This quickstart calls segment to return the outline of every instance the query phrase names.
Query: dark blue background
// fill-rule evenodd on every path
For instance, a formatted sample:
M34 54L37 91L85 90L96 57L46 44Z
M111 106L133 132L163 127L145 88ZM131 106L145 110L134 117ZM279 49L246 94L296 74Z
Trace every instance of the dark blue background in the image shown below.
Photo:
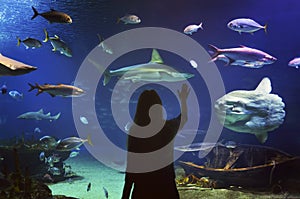
M226 66L221 62L216 62L222 75L227 92L238 89L250 90L255 88L264 76L271 78L273 91L282 97L286 105L286 116L284 124L269 134L269 138L266 144L300 156L299 114L300 90L299 70L286 66L290 59L300 55L300 43L298 29L300 14L298 8L300 4L297 0L267 0L253 1L249 0L205 1L194 0L184 1L175 0L151 1L143 1L139 0L131 1L126 0L112 1L90 1L75 0L65 1L40 1L34 0L30 2L13 0L2 0L0 15L0 52L4 55L38 67L38 70L24 76L8 77L0 77L0 84L6 84L9 90L17 90L25 94L23 102L17 102L8 95L0 95L0 117L5 118L7 122L0 124L0 132L1 138L5 138L19 135L23 132L32 132L35 127L39 127L42 131L41 135L54 135L61 138L77 134L76 133L71 110L71 99L58 97L54 98L45 93L35 97L35 91L28 93L29 87L27 83L46 83L55 84L59 83L72 84L75 78L77 71L85 57L100 42L95 34L100 33L103 37L107 38L122 31L137 27L146 27L151 26L168 28L182 32L187 24L203 22L203 29L190 36L207 49L209 43L221 48L235 47L239 45L244 45L262 50L274 56L278 59L274 64L265 66L260 69L251 69L233 66ZM47 43L40 49L26 50L24 46L16 47L18 35L22 40L30 36L40 40L44 39L43 28L46 28L51 36L57 34L67 43L73 51L73 57L69 58L51 51L51 45ZM263 25L268 24L267 34L262 30L252 34L240 34L228 29L226 25L230 20L242 17L250 17ZM32 5L40 12L45 12L52 8L70 14L73 20L73 24L50 24L43 18L39 16L33 20L29 19L33 16ZM62 112L61 118L56 121L28 121L15 119L19 114L29 111L36 111L41 108L52 113ZM150 49L121 59L111 67L117 68L120 61L124 66L149 61ZM254 135L240 134L224 129L221 139L233 140L242 143L258 144ZM142 20L142 24L134 25L116 24L117 18L129 13L137 14ZM197 77L190 80L195 89L199 89L199 96L205 96L200 104L207 115L211 112L205 108L210 106L206 90L199 85ZM173 59L167 52L161 52L163 58L168 65L178 65L178 60ZM98 92L100 99L109 96L110 83L105 89ZM204 130L208 124L207 116L200 123ZM110 107L103 103L104 108L109 112ZM179 111L175 110L174 116ZM162 95L163 99L168 97Z

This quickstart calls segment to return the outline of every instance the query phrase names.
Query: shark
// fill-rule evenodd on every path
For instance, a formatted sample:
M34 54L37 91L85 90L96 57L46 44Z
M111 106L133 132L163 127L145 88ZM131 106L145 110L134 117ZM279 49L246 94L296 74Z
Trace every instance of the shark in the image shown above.
M254 134L261 143L265 143L268 137L268 132L272 131L280 126L284 121L285 115L285 111L284 109L285 105L281 97L276 94L271 94L272 88L270 78L264 77L255 90L237 90L230 92L217 100L214 105L215 111L220 121L224 122L223 126L235 132L246 133Z
M27 112L22 114L17 117L19 119L26 119L43 120L49 120L51 121L59 119L59 118L61 114L60 111L57 115L51 116L50 112L46 114L45 115L43 109L38 110L40 111L32 112Z
M31 72L37 69L37 67L26 64L16 60L10 58L5 56L0 53L0 76L14 76L26 74Z
M144 81L149 82L172 82L183 81L188 79L194 76L194 74L186 73L182 73L177 71L170 66L165 65L161 57L156 49L153 49L151 58L150 62L129 66L124 67L114 70L105 70L104 75L103 86L107 85L111 78L111 77L116 76L125 80L129 80L133 82L133 83L138 82Z

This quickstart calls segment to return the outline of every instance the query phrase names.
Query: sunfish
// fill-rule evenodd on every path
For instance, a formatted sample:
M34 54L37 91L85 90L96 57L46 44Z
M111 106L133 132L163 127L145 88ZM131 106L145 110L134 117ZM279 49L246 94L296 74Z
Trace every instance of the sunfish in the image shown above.
M58 115L52 116L51 117L50 112L46 114L44 114L43 109L38 110L40 111L34 112L27 112L18 116L17 118L20 119L26 119L43 120L48 120L52 121L53 120L57 120L60 116L61 113L56 114Z
M272 89L271 82L268 78L264 78L260 83L255 90L239 90L233 91L225 95L216 101L215 106L215 111L220 121L224 121L224 126L227 128L236 132L254 134L261 143L263 143L267 140L269 131L272 131L280 126L284 121L285 113L284 109L285 105L281 97L275 94L270 94Z
M109 81L112 76L122 77L125 80L130 80L133 82L147 81L148 82L174 82L181 81L185 80L194 76L194 74L177 72L176 70L171 67L164 64L157 50L153 49L152 54L151 62L130 66L129 66L114 70L109 70L104 72L104 76L103 85L105 86Z

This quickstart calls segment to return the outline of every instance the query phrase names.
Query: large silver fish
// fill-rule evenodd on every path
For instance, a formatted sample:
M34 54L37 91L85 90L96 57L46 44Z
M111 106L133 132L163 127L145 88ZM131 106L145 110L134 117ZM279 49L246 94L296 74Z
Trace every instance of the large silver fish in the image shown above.
M4 56L1 53L0 56L0 76L13 76L22 75L33 71L37 69L37 67L31 66L15 60Z
M261 143L263 143L267 140L269 131L272 131L277 128L283 123L285 115L284 109L285 105L281 97L275 94L270 94L272 89L271 84L269 78L264 78L260 83L255 90L239 90L233 91L225 95L216 101L215 106L215 111L220 121L224 121L224 126L229 129L237 132L254 134Z
M247 66L245 67L257 66L252 68L258 68L264 66L262 65L270 64L274 63L277 59L274 57L260 50L243 46L236 48L220 49L212 45L208 45L213 51L214 54L212 56L211 61L215 61L220 59L219 55L225 56L225 58L228 59L228 65L230 65L233 63L236 65Z
M186 73L182 73L178 72L171 67L164 64L157 50L153 49L152 54L151 62L130 66L129 66L114 70L105 71L103 85L105 86L109 81L112 76L122 77L125 80L130 80L133 82L147 81L150 82L174 82L181 81L185 80L194 76L194 74Z
M83 95L85 91L77 87L70 85L62 84L54 85L48 84L40 85L36 83L35 85L28 83L28 84L30 87L29 92L37 88L38 92L36 95L38 95L43 92L47 92L50 96L55 97L55 96L70 97L78 97Z
M61 113L57 113L59 114L52 116L51 117L50 112L46 114L44 114L43 109L38 110L40 111L34 112L27 112L18 116L17 118L20 119L26 119L43 120L48 120L52 121L53 120L57 120L60 116Z
M261 29L264 29L265 32L267 32L267 25L261 26L263 25L261 25L255 21L251 19L247 18L240 18L230 21L227 25L227 27L231 29L240 33L241 35L241 32L249 33L254 34L252 33Z

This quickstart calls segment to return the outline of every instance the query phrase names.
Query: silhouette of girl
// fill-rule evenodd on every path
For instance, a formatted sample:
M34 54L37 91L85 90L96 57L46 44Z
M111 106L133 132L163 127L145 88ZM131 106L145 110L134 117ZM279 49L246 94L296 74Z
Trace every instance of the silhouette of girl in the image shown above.
M178 93L181 105L181 113L176 118L169 120L164 120L163 115L162 102L156 91L152 90L147 90L143 91L139 98L134 119L134 125L130 128L128 138L128 152L143 154L150 153L165 147L164 152L153 158L153 165L155 161L166 160L170 163L162 168L147 172L131 172L138 160L134 158L128 153L127 160L127 171L125 177L125 182L123 190L122 199L129 199L131 190L133 185L133 187L131 199L155 199L159 198L170 199L179 199L179 196L175 181L175 174L173 162L174 143L174 138L179 130L183 127L187 120L187 106L186 102L190 90L186 84L183 84L181 89ZM144 162L138 162L141 166ZM161 129L157 129L160 125Z

